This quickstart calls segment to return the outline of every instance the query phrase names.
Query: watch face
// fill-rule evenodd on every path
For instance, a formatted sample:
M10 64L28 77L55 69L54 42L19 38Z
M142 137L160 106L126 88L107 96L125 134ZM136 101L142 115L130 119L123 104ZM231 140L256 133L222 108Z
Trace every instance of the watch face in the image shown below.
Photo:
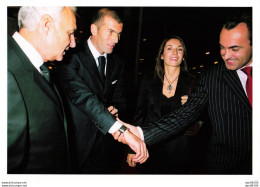
M119 130L122 134L123 133L128 129L126 127L122 125Z

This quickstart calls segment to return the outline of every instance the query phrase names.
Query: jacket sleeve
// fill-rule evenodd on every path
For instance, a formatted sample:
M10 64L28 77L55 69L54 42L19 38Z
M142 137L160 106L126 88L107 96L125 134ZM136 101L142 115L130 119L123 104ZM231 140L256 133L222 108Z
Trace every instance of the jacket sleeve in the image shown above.
M188 101L179 109L165 116L159 120L158 121L147 124L146 126L142 128L144 135L144 139L147 144L150 145L154 144L163 140L172 135L176 135L187 127L196 120L207 104L208 100L208 92L207 85L208 79L207 74L204 74L201 78L197 84L195 91L190 95Z
M58 77L58 86L69 99L73 105L79 109L83 112L88 114L92 120L93 124L95 124L98 129L105 135L111 127L116 121L116 119L109 112L95 92L90 87L88 82L84 81L80 74L79 75L79 70L80 66L78 62L80 60L78 56L74 56L68 64L62 65L59 66L57 71Z

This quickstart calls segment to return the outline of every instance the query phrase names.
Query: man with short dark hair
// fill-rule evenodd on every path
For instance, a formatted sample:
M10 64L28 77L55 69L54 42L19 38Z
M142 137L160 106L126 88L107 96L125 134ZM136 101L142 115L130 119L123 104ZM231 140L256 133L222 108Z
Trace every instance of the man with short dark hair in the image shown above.
M142 162L146 160L148 155L144 142L133 135L120 123L116 121L116 117L125 111L125 100L123 94L123 78L124 66L123 62L118 56L111 54L115 46L119 41L121 33L123 28L123 24L116 12L110 9L102 8L94 15L90 29L92 35L87 41L83 43L83 47L71 57L66 64L62 65L58 68L59 86L65 94L68 105L68 112L71 131L70 131L72 159L75 173L86 173L95 174L117 172L113 170L116 164L120 164L120 160L114 160L111 156L115 155L116 149L108 143L109 139L104 135L108 132L113 133L118 130L127 137L133 136L136 140L129 143L130 147L138 153L136 158ZM111 135L109 135L113 142L118 143L113 140Z

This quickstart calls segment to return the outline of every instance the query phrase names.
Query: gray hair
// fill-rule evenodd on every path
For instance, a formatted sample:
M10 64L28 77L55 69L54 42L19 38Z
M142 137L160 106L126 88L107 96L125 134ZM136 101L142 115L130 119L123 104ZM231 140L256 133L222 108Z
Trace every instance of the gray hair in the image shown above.
M37 7L29 6L25 6L21 7L18 13L18 23L19 29L24 28L25 28L31 31L36 29L37 23L39 23L40 19L42 15L47 14L51 16L56 22L59 22L61 15L62 10L66 7L62 6L53 6L47 7L35 6ZM73 12L76 13L76 7L70 7Z

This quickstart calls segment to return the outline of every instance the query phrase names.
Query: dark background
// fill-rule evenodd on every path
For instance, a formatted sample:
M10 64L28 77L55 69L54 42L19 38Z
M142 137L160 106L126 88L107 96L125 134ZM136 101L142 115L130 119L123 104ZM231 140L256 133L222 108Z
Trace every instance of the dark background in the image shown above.
M133 112L136 101L136 95L138 91L138 86L143 75L148 71L153 71L158 50L161 43L164 38L169 35L175 35L179 36L183 39L187 49L188 57L187 62L191 74L198 75L208 67L216 62L221 62L221 57L219 54L219 35L223 22L229 17L233 17L245 13L252 13L252 7L110 7L118 12L124 21L124 26L120 41L116 46L113 53L117 54L123 58L126 64L126 91L129 110ZM93 13L103 7L77 7L77 30L75 34L78 43L82 42L90 36L90 21ZM17 29L17 13L20 7L8 7L8 34L12 34ZM211 52L207 56L206 52Z

